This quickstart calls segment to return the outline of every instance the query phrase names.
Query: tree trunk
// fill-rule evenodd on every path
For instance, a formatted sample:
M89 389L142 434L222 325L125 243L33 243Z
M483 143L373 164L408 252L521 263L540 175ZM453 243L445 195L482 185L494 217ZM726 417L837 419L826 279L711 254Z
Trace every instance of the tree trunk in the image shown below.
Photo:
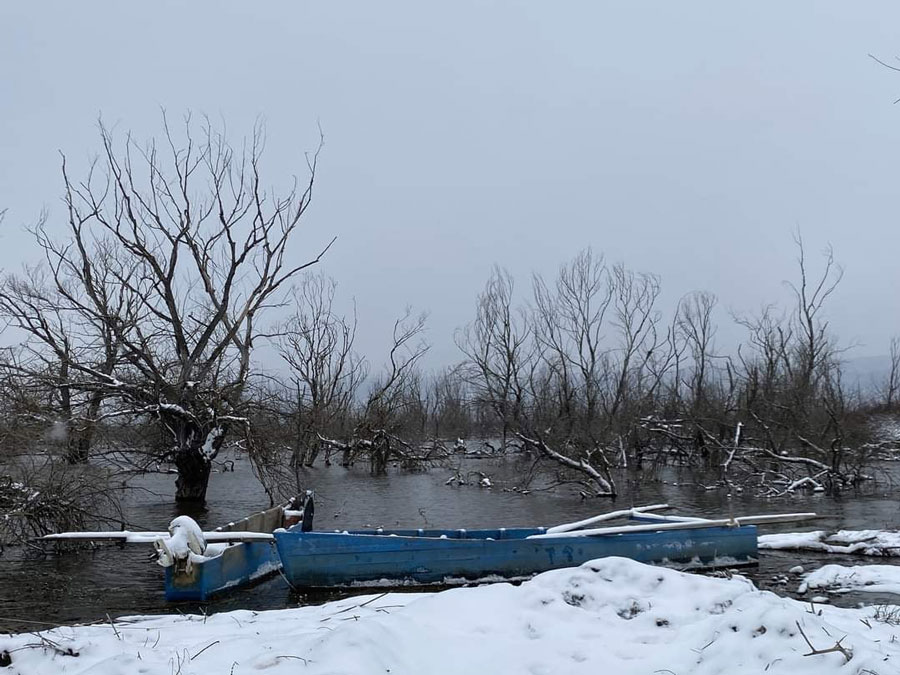
M67 440L66 453L66 461L71 465L87 463L91 441L90 435L86 437L83 435L71 432Z
M205 501L211 466L211 460L207 458L196 448L186 448L178 452L175 458L175 462L178 472L176 480L176 493L175 498L177 502L186 502L201 503Z
M306 452L304 460L304 465L307 467L313 467L320 450L320 445L315 437L309 433L307 443Z
M370 473L374 476L386 475L388 461L390 454L390 441L387 436L381 433L377 433L373 439L370 460Z

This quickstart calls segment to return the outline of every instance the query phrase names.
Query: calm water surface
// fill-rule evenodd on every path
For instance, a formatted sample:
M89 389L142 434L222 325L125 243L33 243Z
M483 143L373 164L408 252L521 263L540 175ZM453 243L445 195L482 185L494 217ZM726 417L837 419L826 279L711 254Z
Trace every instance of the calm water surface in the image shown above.
M524 495L502 489L517 484L527 466L521 459L465 459L464 469L489 474L493 488L444 485L455 470L437 467L417 474L393 470L388 476L371 478L364 468L318 467L306 471L307 486L317 492L316 528L393 527L477 527L553 525L610 510L609 501L583 500L565 489ZM85 622L130 614L284 608L338 598L341 591L299 596L280 576L201 605L165 603L162 588L162 569L153 563L151 546L103 546L93 551L24 559L9 554L0 557L0 631L32 629L39 627L26 621L57 623ZM622 473L617 479L621 494L614 507L666 502L682 513L704 516L746 515L778 512L815 511L823 517L812 529L829 528L863 529L900 527L900 503L892 486L893 467L885 466L882 479L862 493L845 493L839 496L801 494L791 497L764 500L748 490L741 492L704 488L690 471L667 468L658 474ZM208 529L267 507L267 498L245 462L236 461L236 470L211 476L207 509L187 512ZM174 475L152 474L141 477L129 499L127 514L130 528L161 530L181 511L174 503ZM788 552L764 554L758 567L744 570L758 585L783 593L796 589L796 578L786 586L774 580L797 563L813 569L827 562L858 565L860 558ZM900 559L867 559L871 562L900 563ZM844 604L859 601L852 595L841 598ZM805 529L787 524L780 530Z

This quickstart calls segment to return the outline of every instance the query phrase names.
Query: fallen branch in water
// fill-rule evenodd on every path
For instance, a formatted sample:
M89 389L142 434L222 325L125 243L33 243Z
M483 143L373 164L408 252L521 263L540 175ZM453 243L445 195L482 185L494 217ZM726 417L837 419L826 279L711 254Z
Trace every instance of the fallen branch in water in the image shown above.
M589 462L583 459L577 460L562 454L552 449L540 438L532 439L517 432L516 435L524 444L537 450L544 456L566 467L580 472L588 476L595 487L595 496L603 496L616 497L616 490L611 478L605 477Z

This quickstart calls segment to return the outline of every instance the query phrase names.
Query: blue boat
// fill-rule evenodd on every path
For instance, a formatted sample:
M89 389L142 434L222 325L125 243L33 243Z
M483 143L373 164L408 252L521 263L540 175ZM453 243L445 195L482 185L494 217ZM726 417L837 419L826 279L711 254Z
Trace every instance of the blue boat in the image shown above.
M279 572L280 564L276 551L269 541L250 541L237 543L209 544L204 554L190 556L190 565L183 560L165 567L165 600L170 601L193 601L204 602L216 594L232 588L237 588ZM284 526L284 507L278 506L216 529L217 532L255 531L268 532Z
M665 563L714 567L753 564L757 562L757 527L746 519L708 520L652 516L632 511L627 515L638 524L592 530L556 528L462 529L388 529L324 532L274 531L274 537L285 577L294 588L415 584L450 584L493 577L522 578L553 569L576 566L593 559L611 556L621 556L648 563ZM762 522L776 522L780 516L753 517ZM608 518L600 516L573 525L577 526Z
M669 508L665 503L613 512L550 528L444 529L375 529L325 532L312 530L313 507L311 491L306 494L302 510L293 510L294 502L261 512L211 532L203 532L193 520L183 515L172 521L167 532L70 532L44 536L48 540L108 540L155 545L159 564L165 567L165 599L204 602L215 594L251 583L280 571L294 588L422 584L449 584L497 578L517 579L554 569L575 566L596 558L619 556L650 563L711 567L744 565L757 563L757 524L805 521L817 517L812 513L755 516L715 520L659 515L650 512ZM631 524L590 529L589 525L625 517Z
M170 601L187 601L204 602L218 593L244 586L278 572L281 564L274 546L272 530L280 528L290 531L309 529L311 516L306 518L303 511L293 511L294 499L286 505L274 507L205 533L194 520L187 516L180 516L172 520L167 531L132 531L66 532L46 535L40 539L58 542L89 541L114 541L123 544L152 545L156 550L157 563L164 568L165 600Z
M238 588L276 574L282 567L270 535L268 540L208 544L203 555L190 555L165 567L165 597L167 601L194 601L203 602L215 595L228 590ZM270 533L277 528L289 532L298 532L311 529L314 507L311 493L307 493L301 510L294 511L294 504L300 500L296 498L285 505L274 507L218 528L212 534L213 538L217 533L238 535L242 533Z
M292 533L311 530L314 511L312 493L308 491L302 501L302 508L297 511L295 505L300 504L300 498L294 498L284 505L271 508L205 533L194 520L187 516L179 516L171 522L167 531L131 531L67 532L45 535L40 539L58 542L91 541L114 541L124 544L152 544L157 551L157 562L165 568L165 598L169 601L205 601L218 593L246 585L276 573L280 570L281 564L273 544L273 529Z

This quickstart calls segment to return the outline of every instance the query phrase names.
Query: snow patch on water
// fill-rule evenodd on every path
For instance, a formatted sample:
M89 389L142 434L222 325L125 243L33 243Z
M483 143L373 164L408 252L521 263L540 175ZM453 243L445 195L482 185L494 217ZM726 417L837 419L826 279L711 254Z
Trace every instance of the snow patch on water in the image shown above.
M821 589L836 593L859 591L896 594L900 595L900 566L887 565L846 566L835 564L828 564L806 575L797 592L803 593L815 589Z
M884 530L842 530L832 533L818 531L798 533L787 533L764 535L758 537L758 548L770 550L800 550L819 551L827 553L852 554L880 557L900 557L900 532Z

